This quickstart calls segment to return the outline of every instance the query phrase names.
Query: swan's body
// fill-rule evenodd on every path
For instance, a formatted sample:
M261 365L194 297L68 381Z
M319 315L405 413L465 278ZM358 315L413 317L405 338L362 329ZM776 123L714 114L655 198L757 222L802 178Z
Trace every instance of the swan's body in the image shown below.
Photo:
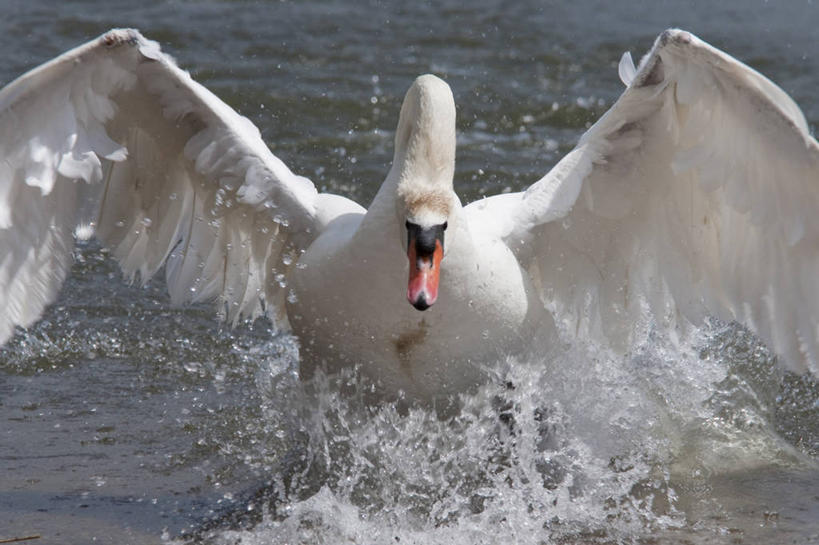
M340 199L334 201L333 220L301 257L292 277L293 300L286 309L293 329L301 341L302 375L309 375L317 365L334 372L341 366L358 365L388 392L401 392L411 399L433 399L467 390L481 380L481 364L518 351L544 319L543 305L516 257L496 234L478 229L461 205L452 187L452 171L455 149L454 102L447 86L432 75L419 78L407 94L398 127L398 148L424 147L410 142L413 138L427 140L435 152L397 153L394 165L368 211ZM407 260L405 212L396 213L397 203L405 202L403 184L418 177L433 183L447 204L445 241L446 265L442 264L438 296L440 302L421 313L410 305L401 286L407 283ZM423 202L412 209L417 221L424 221L420 214L432 213ZM423 104L428 116L407 127Z
M127 274L146 281L165 263L169 289L175 302L217 299L221 313L231 320L265 311L283 327L290 326L301 341L302 373L357 364L388 394L427 400L462 391L480 381L484 364L526 348L534 335L550 335L553 323L547 302L570 330L624 346L640 316L695 322L710 314L747 323L795 370L819 370L819 220L819 150L798 107L784 92L755 71L682 31L665 31L637 69L625 56L619 70L628 90L555 168L525 192L493 197L462 207L452 185L455 162L455 107L450 87L434 76L420 76L407 93L399 121L393 166L368 210L343 197L318 193L310 181L295 175L267 149L254 126L189 77L137 31L117 30L34 70L0 90L0 343L38 319L44 307L54 299L70 265L74 233L95 234L111 248Z
M300 260L303 266L295 271L292 283L297 302L289 304L288 313L294 331L301 341L302 370L308 372L317 363L333 371L340 365L361 364L363 371L382 383L387 392L403 391L410 399L421 399L465 391L481 379L481 365L504 355L517 353L547 316L531 282L512 252L497 239L471 229L466 214L459 207L453 212L447 232L447 267L442 269L439 302L423 313L408 305L403 288L407 278L407 256L398 243L400 236L394 213L372 214L374 209L391 207L391 203L381 194L375 200L365 220L363 215L347 218L348 224L321 235ZM341 286L327 295L328 280L324 274L333 270L332 286Z

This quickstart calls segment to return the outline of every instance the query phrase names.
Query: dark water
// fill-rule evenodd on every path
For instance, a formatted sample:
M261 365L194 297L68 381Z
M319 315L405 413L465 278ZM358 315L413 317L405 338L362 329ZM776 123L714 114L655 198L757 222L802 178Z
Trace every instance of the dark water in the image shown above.
M160 280L144 289L124 286L114 265L94 245L78 250L78 263L59 300L40 324L0 351L0 538L39 534L38 543L155 543L164 539L218 543L613 543L819 543L819 389L811 379L779 375L766 351L739 329L715 325L678 344L658 334L624 363L588 347L567 347L557 361L498 362L499 372L521 386L512 393L490 387L465 401L466 411L456 422L442 423L423 411L401 418L391 407L369 412L328 390L310 398L294 378L297 361L295 342L260 322L230 330L219 327L208 308L169 309ZM115 26L135 26L157 41L199 80L257 124L274 152L321 189L342 193L366 204L387 172L400 99L415 75L432 71L449 81L459 107L457 187L464 201L529 184L544 174L623 90L615 67L623 50L642 55L663 28L679 25L745 61L775 80L801 105L814 132L819 120L819 5L812 1L774 2L485 2L166 2L141 5L96 1L53 3L5 0L0 25L0 82L8 82L25 70Z

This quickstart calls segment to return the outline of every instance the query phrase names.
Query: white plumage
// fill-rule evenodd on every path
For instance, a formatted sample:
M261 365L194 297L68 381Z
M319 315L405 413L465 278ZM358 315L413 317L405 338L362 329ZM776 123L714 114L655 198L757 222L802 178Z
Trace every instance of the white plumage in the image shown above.
M164 265L173 303L214 300L229 321L266 312L283 328L291 324L302 343L305 370L359 363L389 391L423 399L460 391L480 380L479 363L520 349L536 332L549 331L548 305L570 330L626 347L641 316L697 323L708 315L743 322L759 334L792 370L819 372L819 291L813 287L819 272L819 148L799 108L781 89L758 73L682 30L665 31L637 68L625 55L618 70L628 89L555 168L523 193L494 196L462 208L453 190L454 103L448 87L432 75L419 78L408 93L397 132L395 162L369 211L342 197L318 193L310 180L296 175L268 150L254 126L193 80L153 43L132 30L115 30L24 75L0 92L0 344L8 340L17 326L31 326L55 297L70 267L74 237L97 236L114 254L127 276L145 282ZM407 221L431 223L447 221L438 304L422 313L405 301L407 267Z

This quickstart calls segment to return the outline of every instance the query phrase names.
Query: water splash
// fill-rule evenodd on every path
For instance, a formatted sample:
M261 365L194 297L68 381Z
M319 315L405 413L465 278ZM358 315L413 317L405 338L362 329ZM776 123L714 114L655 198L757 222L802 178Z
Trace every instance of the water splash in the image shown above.
M261 513L253 522L212 529L197 536L208 543L479 543L630 542L661 532L675 532L690 525L687 514L707 503L719 513L719 505L710 494L715 476L754 467L811 467L811 457L783 440L770 418L779 382L771 356L747 333L736 327L717 324L679 341L652 332L629 356L618 356L592 344L573 343L548 351L548 361L532 356L497 363L493 382L461 399L462 410L453 418L441 421L433 410L416 408L403 411L397 404L373 407L364 403L370 387L353 370L339 378L318 377L307 386L298 381L294 367L274 357L256 379L266 399L265 416L275 436L289 444L267 462L277 468L260 505L257 494L252 508Z

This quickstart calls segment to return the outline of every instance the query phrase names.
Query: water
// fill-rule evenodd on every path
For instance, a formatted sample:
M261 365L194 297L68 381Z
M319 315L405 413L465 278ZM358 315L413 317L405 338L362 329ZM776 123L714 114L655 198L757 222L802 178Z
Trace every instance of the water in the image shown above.
M308 392L296 378L297 348L292 338L274 331L263 321L228 330L214 322L209 307L169 309L161 281L144 288L124 286L115 267L94 244L77 249L78 263L59 300L36 327L16 337L0 355L0 538L39 534L38 543L337 543L807 543L819 541L819 386L810 378L779 374L770 355L741 328L715 323L681 340L653 331L622 360L591 344L536 347L521 361L497 361L494 381L463 401L462 414L448 423L423 410L400 416L392 406L369 410L328 383ZM433 71L450 82L459 108L457 186L464 200L526 186L547 171L622 91L615 66L624 49L641 55L664 27L682 26L759 68L797 99L814 131L819 119L819 6L810 1L693 3L580 1L567 4L532 2L354 3L165 2L139 7L95 0L58 4L6 0L0 28L0 81L7 82L26 69L114 26L135 26L163 44L192 74L256 123L275 153L322 188L366 202L373 196L391 161L393 132L402 95L416 74Z

